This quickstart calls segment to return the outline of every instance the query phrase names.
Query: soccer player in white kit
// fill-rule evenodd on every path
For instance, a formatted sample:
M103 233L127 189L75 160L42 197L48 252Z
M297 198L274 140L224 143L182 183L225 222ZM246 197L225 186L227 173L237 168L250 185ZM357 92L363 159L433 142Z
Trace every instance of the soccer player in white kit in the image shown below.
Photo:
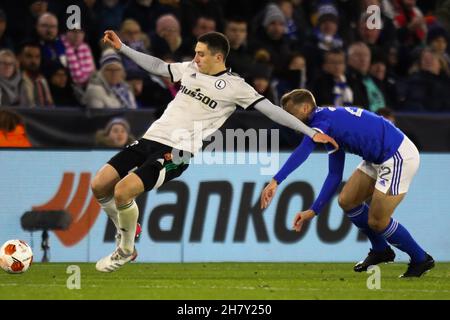
M127 146L104 165L95 176L91 186L93 193L120 233L120 242L115 251L97 262L96 269L103 272L115 271L126 263L136 258L137 252L134 245L136 228L139 212L134 199L143 192L158 188L164 183L178 177L188 167L188 163L172 161L174 153L194 154L202 148L202 138L221 127L238 105L245 109L252 106L274 121L307 135L318 143L331 143L337 148L336 142L330 136L314 131L296 118L270 102L258 93L240 77L230 72L224 64L229 51L229 42L223 34L216 32L207 33L199 37L195 49L195 56L192 61L180 63L167 63L155 57L138 52L124 45L113 31L105 31L103 41L130 58L147 71L153 74L171 78L173 82L181 81L181 87L174 99L169 103L162 116L152 124L142 138Z

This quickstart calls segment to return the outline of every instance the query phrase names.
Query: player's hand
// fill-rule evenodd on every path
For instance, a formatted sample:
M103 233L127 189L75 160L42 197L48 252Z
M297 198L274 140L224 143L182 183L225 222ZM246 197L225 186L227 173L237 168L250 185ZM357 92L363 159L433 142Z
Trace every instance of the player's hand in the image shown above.
M261 206L261 209L263 209L267 208L275 194L278 184L273 178L270 183L265 187L261 194L261 198L260 202Z
M114 49L119 50L121 49L122 43L120 39L114 31L110 30L106 30L104 33L103 42L113 47Z
M313 137L313 141L317 143L330 143L334 146L335 150L339 150L339 146L333 138L325 134L318 132Z
M310 220L314 218L315 216L315 214L313 210L309 210L305 211L297 213L294 219L293 224L293 228L296 232L300 232L305 222Z

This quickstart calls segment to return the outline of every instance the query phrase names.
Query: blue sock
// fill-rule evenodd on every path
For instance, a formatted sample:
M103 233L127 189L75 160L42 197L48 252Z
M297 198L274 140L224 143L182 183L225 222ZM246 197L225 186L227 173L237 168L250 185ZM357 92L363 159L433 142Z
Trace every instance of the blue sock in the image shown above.
M384 251L389 245L383 236L371 230L368 224L368 216L369 206L365 203L347 212L346 213L354 225L358 227L363 233L367 235L372 245L372 249L375 251Z
M423 262L426 258L426 253L415 241L407 230L399 223L395 220L391 218L390 222L387 228L380 234L391 244L400 250L406 252L411 258L411 262L414 263Z

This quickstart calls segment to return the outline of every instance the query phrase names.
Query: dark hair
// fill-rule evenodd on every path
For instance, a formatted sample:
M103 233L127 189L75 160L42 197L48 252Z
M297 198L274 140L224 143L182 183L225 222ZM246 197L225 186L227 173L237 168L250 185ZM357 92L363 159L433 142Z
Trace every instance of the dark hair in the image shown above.
M20 55L24 50L27 47L32 47L37 48L40 50L41 48L38 42L36 41L30 40L26 40L20 43L19 44L17 48L16 53Z
M197 41L203 43L207 45L209 50L214 54L219 53L217 52L222 53L224 57L224 61L225 61L229 53L230 49L230 45L228 40L225 35L219 32L209 32L205 34L204 34L199 37Z
M226 20L226 23L227 27L229 23L246 23L244 24L248 25L248 23L246 19L240 16L236 16L238 15L230 17Z

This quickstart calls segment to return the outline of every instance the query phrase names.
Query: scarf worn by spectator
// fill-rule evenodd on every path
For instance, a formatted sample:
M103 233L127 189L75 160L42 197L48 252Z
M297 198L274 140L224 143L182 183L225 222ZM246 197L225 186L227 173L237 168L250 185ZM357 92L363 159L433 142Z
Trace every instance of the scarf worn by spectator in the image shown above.
M66 56L68 62L68 66L72 79L75 84L83 86L86 85L95 69L93 57L89 46L85 43L80 44L77 48L73 46L68 42L66 37L62 35L62 40L64 44L65 48Z
M130 96L130 91L128 85L125 83L120 83L118 84L110 87L112 91L121 102L124 108L136 109L136 105L133 101Z
M352 90L347 83L346 78L347 77L343 76L338 80L340 81L335 81L335 85L333 89L334 101L334 105L337 106L351 105L353 102L353 92Z
M22 77L20 72L15 72L12 78L8 79L0 77L0 106L25 106L29 103L25 92L24 86L22 86Z
M339 49L343 47L343 43L342 39L338 36L337 35L331 36L327 36L323 34L320 30L316 29L315 31L315 35L318 43L318 47L323 50L328 51L332 49Z

